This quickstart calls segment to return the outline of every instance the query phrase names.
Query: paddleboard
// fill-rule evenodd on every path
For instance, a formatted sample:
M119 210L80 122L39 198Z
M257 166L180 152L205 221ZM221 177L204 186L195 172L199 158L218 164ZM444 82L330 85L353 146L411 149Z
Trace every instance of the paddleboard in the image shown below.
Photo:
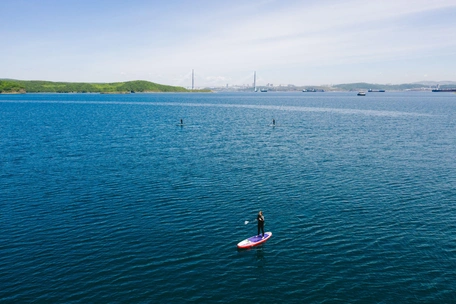
M237 246L237 247L242 249L249 248L259 245L265 242L272 236L272 232L265 232L264 237L264 238L260 235L253 236L238 243Z

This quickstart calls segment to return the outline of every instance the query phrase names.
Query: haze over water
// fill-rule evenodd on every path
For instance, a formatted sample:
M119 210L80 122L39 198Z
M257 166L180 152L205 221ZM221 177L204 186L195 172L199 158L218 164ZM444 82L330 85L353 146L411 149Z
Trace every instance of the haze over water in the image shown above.
M456 296L456 94L422 92L373 93L361 98L354 93L268 93L98 95L94 94L46 94L0 95L0 302L131 302L161 303L259 301L269 303L313 303L332 302L349 303L456 302ZM260 209L264 212L267 231L273 231L273 237L262 246L243 251L235 249L238 242L256 233L255 216ZM181 118L185 126L177 126ZM270 126L273 118L278 126Z

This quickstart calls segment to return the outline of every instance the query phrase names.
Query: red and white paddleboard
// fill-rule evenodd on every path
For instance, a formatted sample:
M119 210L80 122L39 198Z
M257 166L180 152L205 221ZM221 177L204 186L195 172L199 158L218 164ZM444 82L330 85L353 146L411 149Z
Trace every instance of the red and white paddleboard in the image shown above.
M267 232L263 235L265 236L263 238L262 235L256 236L251 237L242 241L237 244L237 247L243 249L250 248L261 244L265 242L272 236L272 232Z

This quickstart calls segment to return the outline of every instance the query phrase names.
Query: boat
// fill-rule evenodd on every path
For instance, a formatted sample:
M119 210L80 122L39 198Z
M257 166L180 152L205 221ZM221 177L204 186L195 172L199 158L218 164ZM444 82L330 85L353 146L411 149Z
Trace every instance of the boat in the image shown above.
M433 89L432 92L456 92L456 89Z
M366 93L361 91L360 92L359 91L357 95L360 96L366 96Z
M369 89L368 92L385 92L385 90L381 89L376 90L378 89Z
M259 92L268 92L268 90L264 88L259 90L261 91Z

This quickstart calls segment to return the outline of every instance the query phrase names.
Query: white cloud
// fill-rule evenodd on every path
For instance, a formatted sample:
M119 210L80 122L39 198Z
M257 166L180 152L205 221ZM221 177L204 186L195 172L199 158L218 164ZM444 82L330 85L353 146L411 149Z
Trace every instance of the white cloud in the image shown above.
M108 75L119 75L118 70L125 72L122 77L142 78L163 83L188 86L191 81L191 70L195 68L195 81L200 85L250 83L253 76L253 71L258 71L258 80L275 83L296 83L318 79L326 83L355 78L362 74L355 74L355 65L370 65L370 69L362 71L367 79L371 74L386 79L392 75L374 70L372 66L377 63L385 65L392 61L408 62L415 67L427 63L433 56L436 60L456 54L456 21L448 20L440 22L437 18L445 11L456 11L456 2L452 0L416 0L412 2L408 0L365 1L358 0L342 1L300 1L294 2L265 0L261 1L220 3L209 2L210 12L203 7L190 13L167 11L166 16L157 16L153 8L128 11L133 16L138 11L139 18L129 20L132 24L122 24L120 38L115 29L104 28L104 40L94 35L85 43L83 33L78 34L79 39L65 47L65 43L43 40L44 47L40 66L33 62L39 54L39 48L18 43L16 53L13 44L9 42L7 51L0 53L5 59L4 70L16 70L12 63L23 62L24 66L36 66L36 74L53 72L38 70L45 66L45 53L51 46L54 51L53 64L65 63L72 78L81 70L79 77L86 75L98 76L100 81L109 81ZM447 62L444 74L454 77L455 63ZM407 71L393 67L398 75L404 75ZM427 16L424 21L419 20L423 16ZM415 72L422 77L423 72ZM30 41L25 36L23 41Z
M209 75L215 73L226 73L227 80L235 71L246 70L287 68L293 66L297 68L368 62L425 56L437 49L444 47L455 48L456 40L447 38L454 36L454 28L440 28L436 26L428 25L417 30L403 25L403 19L415 14L446 8L455 8L455 1L416 1L412 4L408 1L395 1L369 2L367 1L332 2L310 6L306 4L258 15L228 24L217 24L218 28L212 28L206 35L203 31L196 40L177 48L165 49L154 62L161 69L182 69L187 70L194 68L207 71ZM207 84L215 80L207 76ZM424 39L437 36L441 39Z

